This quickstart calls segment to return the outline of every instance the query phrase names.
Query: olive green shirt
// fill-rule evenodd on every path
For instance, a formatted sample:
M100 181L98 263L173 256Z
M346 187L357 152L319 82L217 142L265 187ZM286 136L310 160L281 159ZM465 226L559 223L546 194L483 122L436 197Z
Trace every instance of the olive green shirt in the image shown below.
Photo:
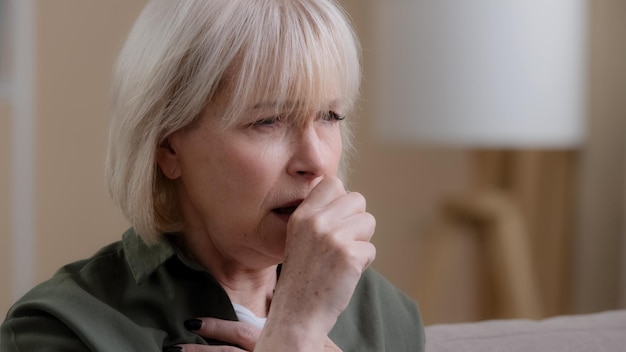
M130 229L124 234L123 239L102 249L91 258L70 264L62 268L49 280L34 288L12 307L1 327L0 352L64 351L162 351L163 347L181 343L214 344L185 329L182 322L193 317L213 317L232 320L237 320L231 301L224 290L211 275L184 260L166 239L155 246L148 246ZM423 351L424 345L423 325L417 307L413 302L374 271L369 268L362 276L348 307L340 316L329 336L344 351Z

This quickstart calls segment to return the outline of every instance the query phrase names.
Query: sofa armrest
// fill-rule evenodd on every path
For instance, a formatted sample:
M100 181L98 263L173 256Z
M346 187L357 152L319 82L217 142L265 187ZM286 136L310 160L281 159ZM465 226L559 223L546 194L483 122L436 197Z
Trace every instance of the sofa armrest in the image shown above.
M472 323L446 324L426 326L426 352L489 352L493 351L530 352L550 352L555 351L586 352L590 351L601 352L626 351L626 310L622 310L583 315L560 316L539 321L527 320L495 320Z

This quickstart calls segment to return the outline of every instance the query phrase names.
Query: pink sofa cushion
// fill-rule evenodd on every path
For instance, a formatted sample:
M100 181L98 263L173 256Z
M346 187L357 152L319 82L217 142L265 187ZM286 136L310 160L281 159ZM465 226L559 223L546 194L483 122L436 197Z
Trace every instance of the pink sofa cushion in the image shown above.
M591 351L600 352L626 351L626 310L583 315L561 316L539 321L525 320L495 320L472 323L448 324L434 325L426 327L426 352L489 352L493 351L528 352L550 352L554 351L587 352Z

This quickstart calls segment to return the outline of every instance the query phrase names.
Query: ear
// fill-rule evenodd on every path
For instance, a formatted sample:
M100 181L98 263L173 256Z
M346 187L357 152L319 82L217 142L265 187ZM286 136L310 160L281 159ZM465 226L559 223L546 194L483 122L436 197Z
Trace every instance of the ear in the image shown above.
M157 164L162 173L168 178L174 180L180 177L181 175L180 159L178 154L171 144L169 138L168 138L158 146L157 153Z

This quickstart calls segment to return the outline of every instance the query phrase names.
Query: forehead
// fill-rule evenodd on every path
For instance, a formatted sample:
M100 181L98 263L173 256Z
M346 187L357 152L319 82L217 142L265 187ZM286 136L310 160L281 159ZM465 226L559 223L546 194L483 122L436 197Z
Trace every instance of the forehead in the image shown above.
M296 77L292 74L290 84L283 86L280 77L273 81L258 82L253 80L247 80L246 85L258 88L254 89L239 89L233 84L222 85L221 89L217 91L210 103L213 108L218 109L227 126L253 117L260 114L289 114L296 118L303 118L315 112L331 110L344 114L351 108L352 100L350 96L353 92L346 94L346 89L342 89L342 81L331 78L310 80L305 77Z

